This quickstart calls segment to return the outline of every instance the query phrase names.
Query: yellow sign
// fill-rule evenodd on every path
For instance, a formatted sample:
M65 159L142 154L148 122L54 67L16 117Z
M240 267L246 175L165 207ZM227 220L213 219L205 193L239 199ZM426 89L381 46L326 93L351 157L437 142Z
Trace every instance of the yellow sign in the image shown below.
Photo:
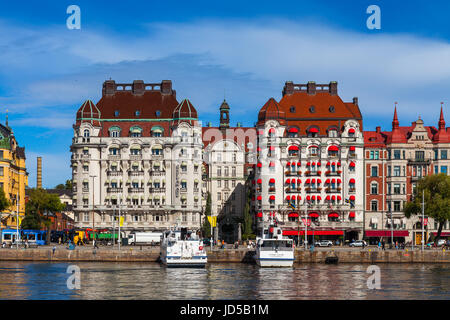
M212 227L216 227L217 217L218 216L207 216L208 218L208 220Z
M20 217L18 218L19 226L20 226L22 222L22 218Z
M124 217L120 217L120 225L122 228L124 221Z

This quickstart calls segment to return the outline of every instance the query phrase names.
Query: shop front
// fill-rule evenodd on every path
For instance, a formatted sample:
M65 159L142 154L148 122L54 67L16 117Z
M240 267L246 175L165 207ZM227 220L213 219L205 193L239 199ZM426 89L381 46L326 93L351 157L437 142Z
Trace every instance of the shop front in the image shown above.
M308 243L313 243L322 240L328 240L333 241L334 244L337 240L339 244L344 237L344 230L314 230L308 229L307 232ZM305 232L304 228L302 229L283 229L283 235L294 240L296 244L300 237L300 243L303 243L304 235L305 237Z
M394 243L398 241L400 243L405 243L405 238L409 236L409 231L405 230L368 230L366 231L365 232L365 237L368 241L369 246L370 245L377 245L379 241L386 241L384 242L390 245L391 241L392 236L393 238Z

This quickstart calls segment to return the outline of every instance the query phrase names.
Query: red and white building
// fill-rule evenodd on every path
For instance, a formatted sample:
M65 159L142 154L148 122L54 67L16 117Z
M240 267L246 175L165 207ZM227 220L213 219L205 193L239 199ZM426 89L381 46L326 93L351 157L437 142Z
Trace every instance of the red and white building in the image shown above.
M364 143L362 129L362 118L357 98L350 102L343 102L337 92L337 83L319 84L312 82L304 84L285 83L282 99L278 102L274 98L269 99L259 112L257 126L258 145L257 150L257 162L255 168L254 208L258 223L258 232L261 232L264 222L268 220L270 215L275 215L282 227L285 235L294 236L304 236L304 227L301 217L307 216L312 222L307 235L316 235L323 239L361 239L363 235L364 197L363 183L364 179L363 158Z

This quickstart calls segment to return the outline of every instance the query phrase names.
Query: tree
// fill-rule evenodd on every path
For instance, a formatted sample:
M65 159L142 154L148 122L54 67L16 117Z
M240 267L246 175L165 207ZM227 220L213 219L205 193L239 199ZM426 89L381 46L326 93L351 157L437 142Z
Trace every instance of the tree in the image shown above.
M59 190L63 190L67 187L63 184L57 184L59 185L55 186L55 189Z
M57 194L49 194L46 190L39 188L34 188L29 190L29 200L26 205L26 215L22 223L22 229L40 229L43 227L47 229L47 242L50 243L50 231L51 221L48 215L50 213L55 213L64 210L65 206L60 200Z
M11 203L7 198L3 189L4 188L0 188L0 211L3 211L7 209L11 206Z
M211 225L207 217L211 215L211 196L209 191L207 194L207 198L205 212L205 218L202 229L203 233L203 236L206 238L210 238L211 236Z
M412 201L407 203L404 208L405 217L409 218L413 215L422 215L422 193L424 193L424 199L425 205L424 210L424 214L432 218L439 223L437 235L435 239L436 241L440 238L441 232L446 221L450 219L450 177L442 173L424 177L419 181L414 193Z
M65 187L66 190L72 190L73 186L73 184L72 180L68 179L70 180L66 180Z

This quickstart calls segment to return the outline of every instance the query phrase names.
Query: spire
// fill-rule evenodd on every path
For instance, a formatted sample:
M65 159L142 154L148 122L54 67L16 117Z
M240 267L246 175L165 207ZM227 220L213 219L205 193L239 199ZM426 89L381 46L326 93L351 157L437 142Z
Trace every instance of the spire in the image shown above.
M8 127L8 109L6 109L6 127Z
M229 127L229 121L230 123L229 112L230 108L228 104L225 99L224 100L220 107L220 124L219 128L222 129L230 128Z
M444 129L445 129L445 121L443 113L443 102L441 102L441 106L440 117L438 124L439 130Z
M399 126L399 122L398 120L396 106L397 108L397 102L395 102L394 116L392 124L392 128L393 130L398 128Z

